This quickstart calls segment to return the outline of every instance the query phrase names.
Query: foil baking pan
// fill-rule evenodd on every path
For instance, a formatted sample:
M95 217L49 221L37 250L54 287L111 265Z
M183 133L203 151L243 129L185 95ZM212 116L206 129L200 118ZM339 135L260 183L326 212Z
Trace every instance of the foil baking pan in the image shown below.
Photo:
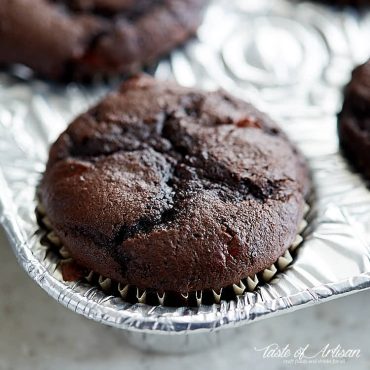
M34 79L27 69L17 66L10 73L0 72L0 219L20 264L37 284L64 306L93 320L122 329L131 342L146 349L184 351L216 343L223 328L232 328L274 315L294 310L369 288L370 283L370 192L364 180L354 172L339 152L336 131L336 116L341 104L343 86L349 79L353 66L366 60L370 55L370 12L334 8L307 2L275 0L224 1L218 0L211 3L197 38L158 64L153 73L160 79L174 79L184 86L197 86L206 89L222 88L239 97L249 101L272 116L286 131L307 157L311 170L315 189L311 202L302 244L292 265L270 282L229 302L223 301L218 305L176 308L127 303L83 282L69 283L63 281L57 268L58 258L41 246L35 214L35 190L45 166L49 146L72 119L117 85L119 81L97 82L90 86L75 84L61 86ZM167 334L186 334L173 337Z

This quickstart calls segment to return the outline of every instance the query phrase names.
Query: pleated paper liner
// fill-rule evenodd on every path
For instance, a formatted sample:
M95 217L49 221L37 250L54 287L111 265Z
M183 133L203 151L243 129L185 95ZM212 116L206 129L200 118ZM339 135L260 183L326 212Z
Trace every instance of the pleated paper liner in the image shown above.
M140 289L132 285L124 285L79 266L71 257L67 248L62 245L61 241L52 229L50 221L46 215L44 207L39 203L36 209L37 220L43 234L40 241L46 247L57 254L59 260L58 267L62 277L69 281L73 281L84 280L88 283L103 290L106 294L120 297L126 301L132 303L145 303L151 305L159 305L181 307L189 306L194 307L204 304L206 305L219 304L221 300L231 301L235 299L246 292L251 292L255 291L257 287L272 280L278 272L283 272L293 261L297 248L303 243L303 238L301 235L307 226L306 217L310 208L308 204L305 204L305 208L304 217L300 224L296 238L290 247L271 266L252 276L248 276L237 283L223 288L218 291L209 289L181 294L177 292L158 292L151 289Z

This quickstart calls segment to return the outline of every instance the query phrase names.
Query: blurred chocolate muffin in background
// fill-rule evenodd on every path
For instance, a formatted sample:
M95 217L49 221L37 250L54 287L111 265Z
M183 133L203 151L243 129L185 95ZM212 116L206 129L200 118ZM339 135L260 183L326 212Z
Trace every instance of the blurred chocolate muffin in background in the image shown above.
M352 164L368 178L370 179L370 60L354 69L352 73L352 79L346 87L344 93L344 101L342 110L338 117L338 129L340 144L343 152L348 157Z
M207 0L0 0L0 65L8 66L16 63L26 65L43 77L60 80L89 79L95 75L109 76L119 74L129 74L138 71L144 67L149 66L194 35L201 22Z

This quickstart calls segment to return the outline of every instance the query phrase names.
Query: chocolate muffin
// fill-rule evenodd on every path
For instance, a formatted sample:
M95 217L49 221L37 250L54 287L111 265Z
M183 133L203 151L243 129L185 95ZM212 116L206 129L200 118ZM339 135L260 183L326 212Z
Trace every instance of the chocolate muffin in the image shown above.
M0 66L18 63L26 65L45 77L64 80L89 78L94 74L106 75L131 73L151 64L175 47L194 35L201 21L202 12L208 0L32 0L0 0Z
M338 117L338 130L340 145L344 154L348 157L352 164L368 178L370 178L370 59L368 62L355 68L352 74L352 78L350 82L346 87L344 91L344 101L342 110Z
M211 289L218 291L266 269L285 253L295 240L302 217L309 186L308 169L302 156L281 130L272 120L249 104L233 97L222 91L208 92L184 88L172 83L158 81L144 74L127 80L120 88L74 121L51 147L48 163L39 188L39 196L51 228L73 258L80 265L122 284L161 293L168 292L187 293Z

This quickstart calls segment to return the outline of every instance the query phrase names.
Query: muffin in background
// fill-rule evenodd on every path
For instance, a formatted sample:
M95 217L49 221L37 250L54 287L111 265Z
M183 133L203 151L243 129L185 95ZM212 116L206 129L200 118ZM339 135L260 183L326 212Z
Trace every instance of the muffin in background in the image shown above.
M7 66L16 63L26 65L43 77L60 80L88 80L95 76L107 76L137 72L145 66L149 66L194 35L200 23L207 0L90 0L86 1L78 0L1 0L0 5L0 65Z
M353 165L357 169L366 177L370 180L370 60L365 63L357 67L353 70L351 80L344 90L344 101L342 109L338 116L338 130L340 145L343 152Z

